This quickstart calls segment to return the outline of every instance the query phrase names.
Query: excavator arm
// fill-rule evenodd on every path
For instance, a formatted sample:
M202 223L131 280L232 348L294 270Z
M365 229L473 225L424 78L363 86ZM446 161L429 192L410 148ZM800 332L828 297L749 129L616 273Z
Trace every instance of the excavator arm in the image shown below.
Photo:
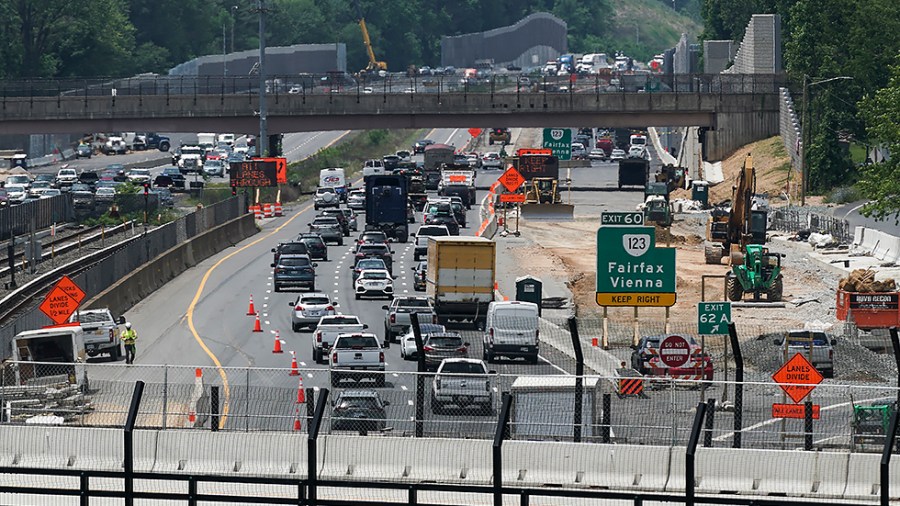
M729 216L728 229L728 238L727 242L731 249L738 248L740 252L751 240L751 218L752 203L756 188L755 170L752 161L752 157L748 155L738 176L737 184L733 188L731 212Z

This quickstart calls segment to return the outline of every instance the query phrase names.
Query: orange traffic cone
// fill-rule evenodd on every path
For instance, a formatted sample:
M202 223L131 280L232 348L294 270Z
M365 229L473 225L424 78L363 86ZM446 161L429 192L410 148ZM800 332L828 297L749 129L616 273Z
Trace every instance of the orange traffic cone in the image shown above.
M293 430L296 431L300 431L301 429L301 424L299 412L299 407L296 411L296 415L293 424Z
M253 300L252 293L249 298L249 306L247 314L249 316L254 316L256 313Z
M196 422L196 415L195 411L190 411L189 413L188 420L192 427Z
M592 347L598 347L599 345L598 339L595 335L595 337L592 337L591 342Z
M292 360L291 361L291 369L289 375L292 376L300 376L298 364L296 357L295 352L291 351Z
M262 332L259 315L257 312L256 315L254 327L252 332L256 333L261 332Z
M282 346L282 341L280 338L278 331L276 329L275 335L273 353L283 353Z
M297 404L301 404L305 403L305 390L303 384L302 376L300 376L299 380L297 398Z

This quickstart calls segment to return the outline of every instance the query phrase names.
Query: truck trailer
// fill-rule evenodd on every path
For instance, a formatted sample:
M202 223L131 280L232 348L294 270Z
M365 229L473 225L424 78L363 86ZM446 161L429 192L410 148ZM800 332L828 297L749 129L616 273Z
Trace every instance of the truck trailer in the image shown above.
M466 321L474 323L478 329L483 329L489 305L494 299L494 287L496 268L496 244L491 240L482 237L430 236L428 240L427 259L426 293L434 302L434 308L438 323L445 324L450 321Z
M389 237L393 238L402 243L406 243L409 237L408 218L408 197L407 178L402 175L385 175L373 175L365 180L366 202L366 230L375 230L382 231Z

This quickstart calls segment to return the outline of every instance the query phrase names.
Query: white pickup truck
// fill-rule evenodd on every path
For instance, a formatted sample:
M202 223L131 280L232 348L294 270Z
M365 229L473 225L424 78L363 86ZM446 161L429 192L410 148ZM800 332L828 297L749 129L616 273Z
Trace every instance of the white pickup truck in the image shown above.
M328 357L328 353L338 336L342 334L353 333L359 333L368 328L368 325L362 323L357 316L340 314L336 315L329 315L321 317L314 333L313 348L312 352L313 356L313 360L317 363L326 363Z
M358 382L367 377L373 379L376 387L383 387L385 383L385 370L384 353L377 337L371 333L350 333L339 335L332 348L329 368L332 388L338 387L341 380L346 379L352 379Z
M462 358L450 358L442 361L433 379L431 397L431 408L433 413L442 414L448 405L453 405L462 410L475 406L480 415L488 415L492 413L493 407L493 394L490 375L495 373L488 370L483 361L479 360Z
M792 330L788 332L787 354L789 358L798 353L809 359L815 368L826 378L834 378L834 346L837 340L823 331L817 330L805 329L801 330ZM784 347L784 335L774 338L774 344L780 347Z
M427 297L421 296L413 296L401 295L394 297L390 305L385 305L381 308L386 311L384 327L385 329L385 346L387 346L399 336L406 333L410 329L411 323L410 313L417 313L419 323L437 323L435 313L430 301Z
M123 354L121 345L119 325L123 325L125 321L124 317L114 318L108 307L98 309L89 309L76 311L70 318L70 323L79 322L82 329L85 349L90 358L102 354L107 354L115 361L119 360Z
M418 261L423 257L427 256L428 237L433 236L449 236L450 233L446 225L421 225L415 235L414 261Z

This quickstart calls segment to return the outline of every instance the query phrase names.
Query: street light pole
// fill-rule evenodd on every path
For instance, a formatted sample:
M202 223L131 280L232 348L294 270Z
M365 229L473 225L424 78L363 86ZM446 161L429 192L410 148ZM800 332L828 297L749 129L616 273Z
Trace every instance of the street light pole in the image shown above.
M231 8L232 17L231 15L231 36L230 53L234 53L235 26L236 18L236 12L239 6L235 5Z
M811 96L809 88L819 85L839 80L853 80L852 76L841 76L810 82L808 75L804 74L803 79L803 88L802 92L803 108L801 115L801 142L802 146L801 161L801 206L805 206L805 200L808 189L809 166L808 155L808 149L810 145L811 129L811 125L809 125L809 104Z
M266 15L265 0L258 0L259 22L259 65L258 69L259 75L259 136L256 143L257 151L257 155L261 157L266 156L268 152L267 117L266 90L265 53L266 48L265 33L265 19Z

